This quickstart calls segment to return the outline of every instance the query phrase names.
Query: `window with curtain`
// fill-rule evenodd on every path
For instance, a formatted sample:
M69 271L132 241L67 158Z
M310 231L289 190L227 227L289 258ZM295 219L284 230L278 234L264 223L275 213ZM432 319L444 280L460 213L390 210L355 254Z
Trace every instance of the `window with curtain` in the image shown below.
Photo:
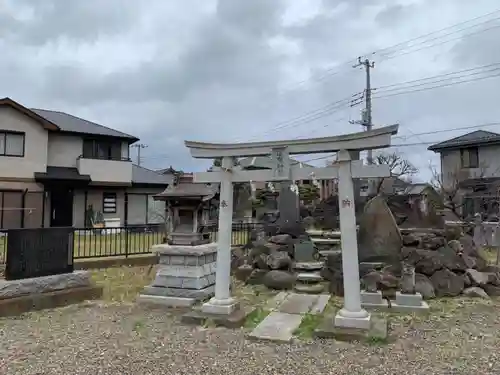
M25 133L5 131L0 131L0 156L10 156L23 157L25 150Z

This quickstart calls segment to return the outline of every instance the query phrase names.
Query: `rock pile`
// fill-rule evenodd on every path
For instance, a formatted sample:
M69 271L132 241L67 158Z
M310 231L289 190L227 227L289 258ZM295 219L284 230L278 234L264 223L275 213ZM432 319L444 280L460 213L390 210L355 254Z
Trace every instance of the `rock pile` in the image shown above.
M469 235L461 234L458 239L447 240L445 230L406 229L402 231L403 246L401 250L400 262L414 266L416 273L416 291L422 294L423 298L430 299L437 297L452 297L460 295L488 297L489 296L500 296L500 267L488 265L486 261L475 246L472 239ZM385 296L393 296L400 286L400 267L396 264L388 264L380 262L362 262L359 269L362 286L375 283ZM322 276L329 281L331 294L342 295L343 291L342 276L342 262L340 253L328 257L325 267L322 271Z
M301 224L292 224L278 229L278 233L266 239L260 239L248 244L246 253L237 255L233 258L233 270L236 278L250 284L261 284L273 289L292 289L296 282L296 275L293 269L295 258L295 245L301 242L310 241L309 236Z

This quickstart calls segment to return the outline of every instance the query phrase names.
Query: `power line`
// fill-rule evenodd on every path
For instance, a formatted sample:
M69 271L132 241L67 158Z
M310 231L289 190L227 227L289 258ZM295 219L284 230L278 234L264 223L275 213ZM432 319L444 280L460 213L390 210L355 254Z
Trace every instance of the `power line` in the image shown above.
M442 36L425 41L409 47L409 51L404 52L403 53L404 49L400 52L393 55L389 54L382 56L380 62L389 60L427 49L446 44L447 43L459 40L494 29L500 27L500 25L496 25L491 27L479 30L463 35L458 36L455 38L449 39L436 43L435 43L415 49L410 49L422 44L429 43L427 42L438 40L444 37L452 35L462 31L494 21L500 20L500 17L499 17L470 27L458 30L454 32L446 34Z
M453 86L466 83L474 82L490 78L495 78L500 76L500 72L499 74L489 75L484 77L480 77L473 79L466 80L444 84L428 87L426 87L418 89L399 92L394 93L380 96L374 96L373 99L379 99L396 96L405 94L409 94L417 92L426 91L434 89L446 87Z

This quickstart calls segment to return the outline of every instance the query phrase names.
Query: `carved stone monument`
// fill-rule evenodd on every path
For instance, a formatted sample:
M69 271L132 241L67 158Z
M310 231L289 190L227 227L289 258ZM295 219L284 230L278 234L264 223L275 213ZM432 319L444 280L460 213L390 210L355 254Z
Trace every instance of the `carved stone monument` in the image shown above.
M158 271L155 278L151 285L147 286L139 297L137 301L175 307L182 306L192 306L195 302L212 297L214 293L217 245L215 243L192 246L190 245L167 245L163 244L153 246L153 251L160 256Z
M414 266L402 263L401 287L401 291L396 292L396 301L391 305L397 312L424 312L429 310L428 303L424 302L421 294L415 291L415 270Z

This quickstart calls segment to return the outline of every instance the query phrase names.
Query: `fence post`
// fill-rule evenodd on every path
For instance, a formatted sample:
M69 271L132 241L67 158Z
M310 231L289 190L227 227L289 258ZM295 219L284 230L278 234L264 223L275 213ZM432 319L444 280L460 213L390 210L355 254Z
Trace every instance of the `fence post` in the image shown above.
M129 230L128 226L126 226L124 227L125 233L125 258L128 258L129 250Z

